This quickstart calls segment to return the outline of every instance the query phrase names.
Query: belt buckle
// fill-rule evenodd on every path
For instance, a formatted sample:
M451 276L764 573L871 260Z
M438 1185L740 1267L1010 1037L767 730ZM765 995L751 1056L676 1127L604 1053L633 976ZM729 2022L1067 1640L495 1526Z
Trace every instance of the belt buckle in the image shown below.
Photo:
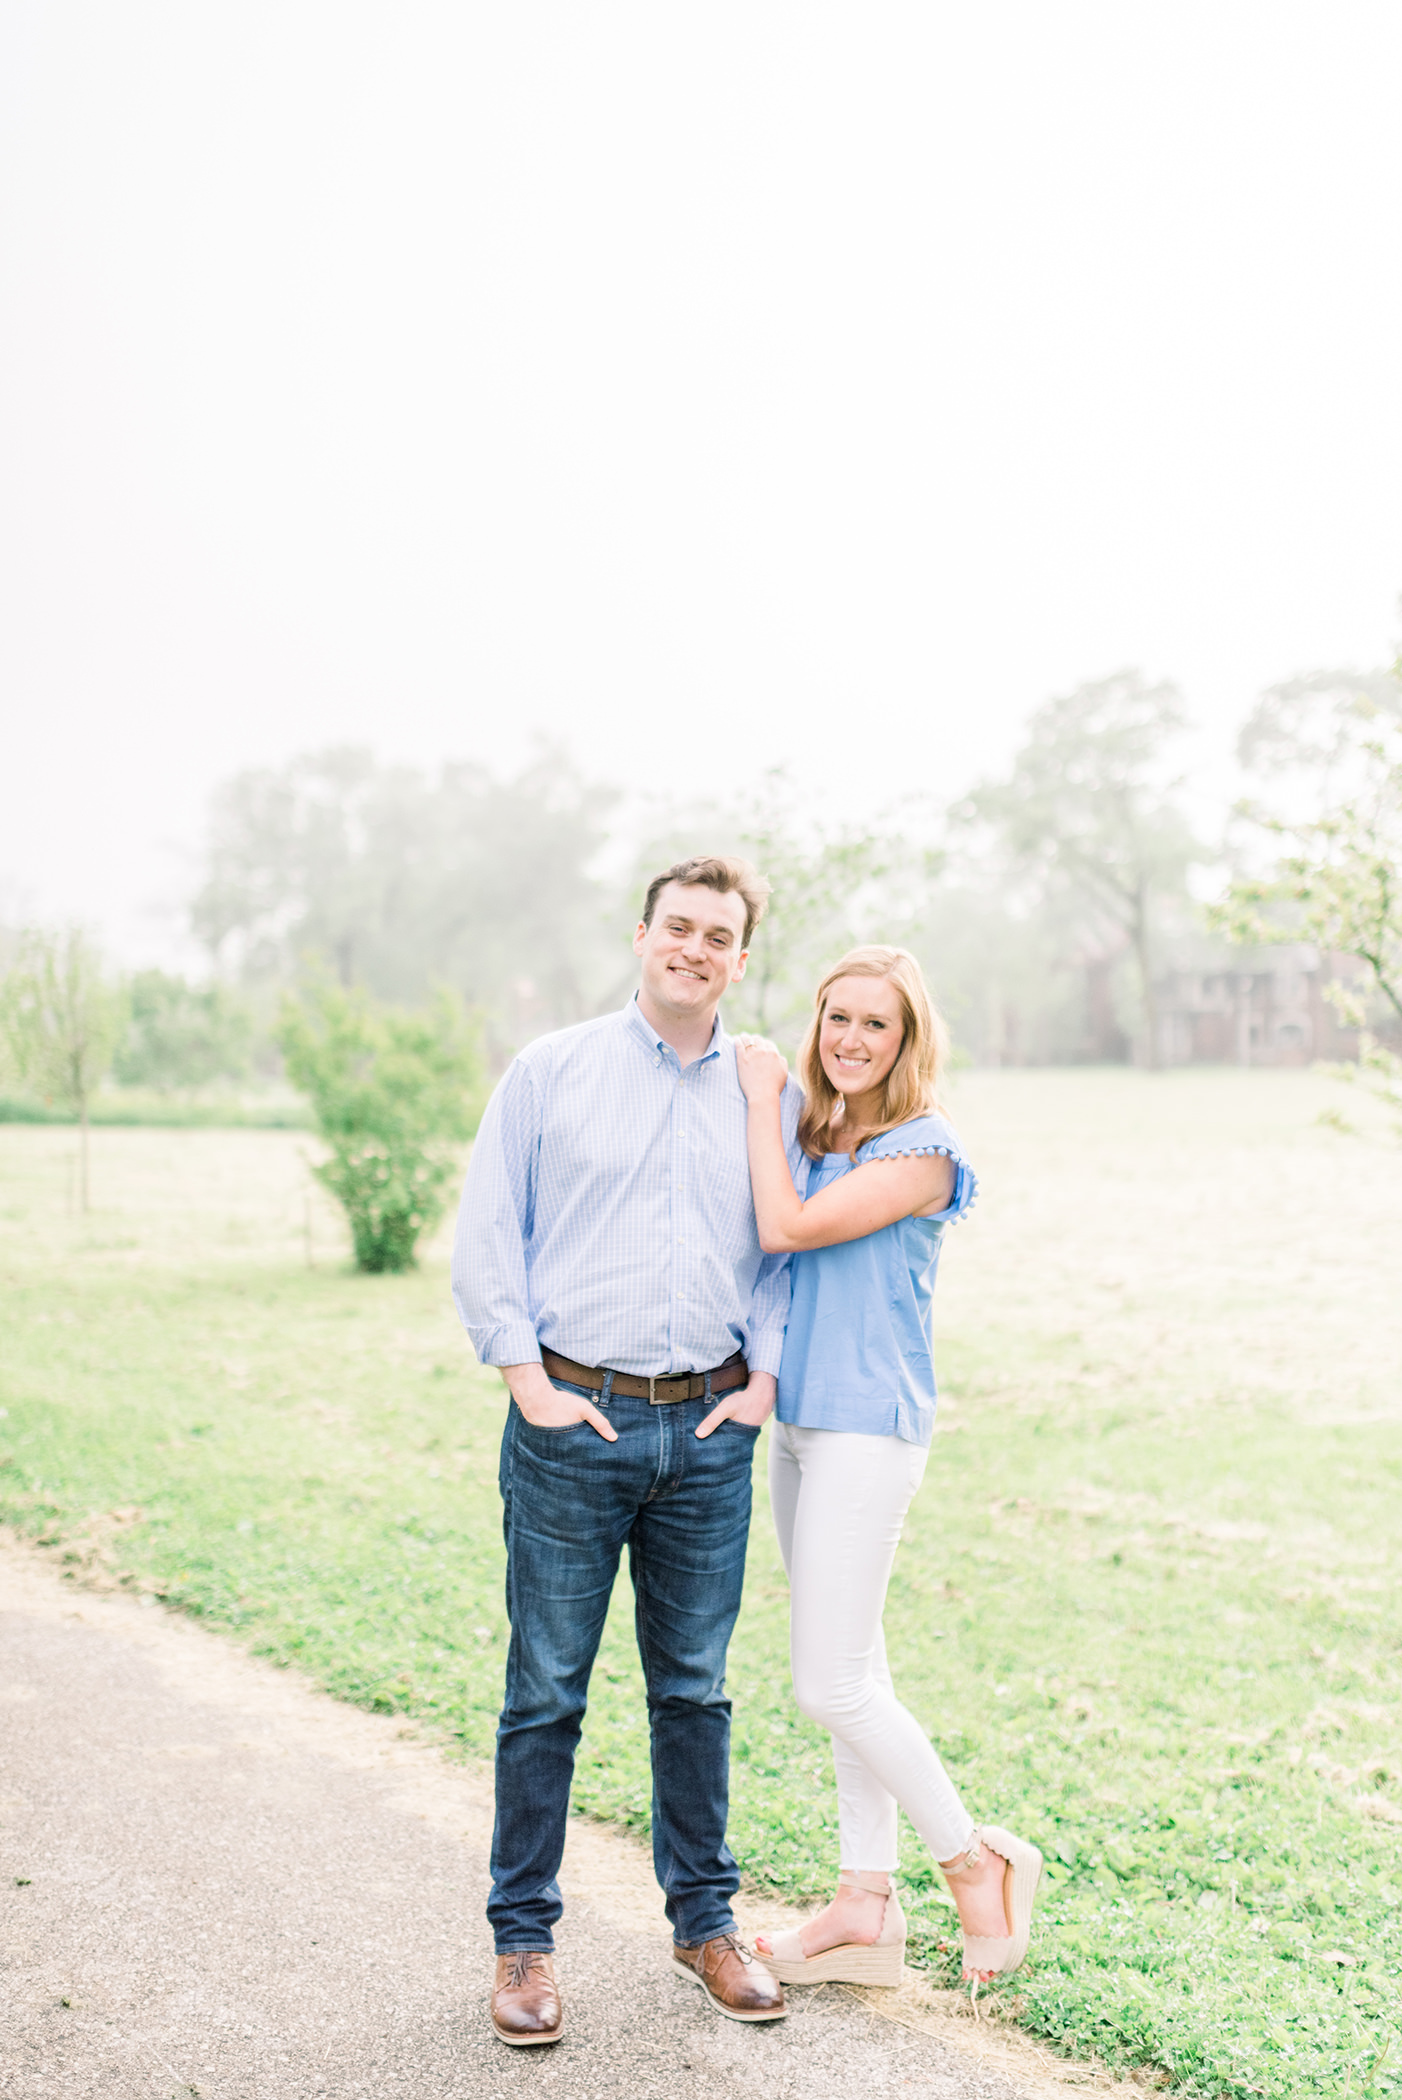
M648 1377L649 1404L654 1406L658 1405L673 1404L685 1398L685 1392L659 1395L657 1391L658 1385L689 1386L689 1374L683 1374L679 1376Z

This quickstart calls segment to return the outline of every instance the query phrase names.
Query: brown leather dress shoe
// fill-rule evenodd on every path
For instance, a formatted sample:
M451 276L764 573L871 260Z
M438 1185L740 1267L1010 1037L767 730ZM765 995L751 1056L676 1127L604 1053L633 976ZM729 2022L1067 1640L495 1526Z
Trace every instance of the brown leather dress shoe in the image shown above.
M714 2009L726 2017L743 2021L766 2021L785 2017L788 2011L783 1988L748 1946L733 1931L692 1947L673 1942L672 1955L677 1972L700 1985Z
M555 2043L563 2034L563 2009L553 1973L553 1956L545 1950L523 1950L497 1956L492 2001L492 2025L498 2038L512 2047Z

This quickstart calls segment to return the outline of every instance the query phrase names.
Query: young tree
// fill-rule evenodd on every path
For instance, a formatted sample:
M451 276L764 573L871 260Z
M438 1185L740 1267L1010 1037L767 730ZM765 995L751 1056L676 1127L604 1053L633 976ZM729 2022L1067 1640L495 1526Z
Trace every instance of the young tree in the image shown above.
M1258 944L1311 939L1325 955L1351 956L1367 967L1362 988L1334 981L1327 993L1346 1025L1360 1029L1359 1065L1336 1069L1336 1075L1363 1083L1395 1113L1402 1131L1402 1058L1369 1030L1370 1008L1387 1013L1394 1035L1402 1028L1402 671L1351 684L1344 674L1320 674L1275 691L1291 697L1302 692L1311 706L1292 709L1272 739L1273 769L1312 776L1323 806L1319 814L1291 819L1245 804L1241 812L1270 840L1286 848L1268 876L1236 880L1213 917L1233 939ZM1243 733L1242 756L1251 759L1271 719L1268 694Z
M125 996L105 975L99 950L80 928L30 929L21 935L17 958L0 984L0 1024L16 1076L44 1100L58 1105L77 1116L80 1133L80 1200L84 1213L90 1209L89 1110L92 1096L108 1069L125 1019Z
M447 1184L457 1171L459 1146L476 1130L483 1068L477 1032L456 997L443 990L425 1010L409 1012L381 1006L364 993L318 978L298 998L285 1000L278 1036L290 1079L310 1097L330 1158L313 1170L348 1215L357 1267L367 1272L402 1271L414 1264L418 1239L442 1217Z
M1088 948L1109 939L1127 940L1138 963L1149 1065L1158 1065L1160 1049L1152 967L1156 907L1169 897L1185 897L1187 870L1194 860L1204 857L1174 797L1177 783L1167 775L1167 749L1186 724L1181 696L1170 683L1149 684L1137 671L1127 670L1048 702L1031 716L1028 737L1007 780L978 787L955 813L962 824L987 826L1014 882L1023 884L1038 904L1069 903L1079 917Z

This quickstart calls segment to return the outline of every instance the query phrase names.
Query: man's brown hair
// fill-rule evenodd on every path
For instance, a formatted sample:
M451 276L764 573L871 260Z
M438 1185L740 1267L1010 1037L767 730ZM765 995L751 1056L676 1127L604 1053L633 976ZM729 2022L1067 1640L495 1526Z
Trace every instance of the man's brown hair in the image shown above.
M653 878L647 889L641 923L650 928L658 898L668 883L706 887L720 894L737 893L742 898L746 914L742 948L748 948L753 931L765 913L771 892L770 884L747 859L711 855L692 857L678 862Z

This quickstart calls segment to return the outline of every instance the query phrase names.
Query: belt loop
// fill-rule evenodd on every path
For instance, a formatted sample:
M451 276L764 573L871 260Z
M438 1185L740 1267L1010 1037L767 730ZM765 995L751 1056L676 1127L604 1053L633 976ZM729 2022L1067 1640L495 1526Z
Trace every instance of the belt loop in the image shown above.
M606 1409L609 1405L615 1373L612 1369L606 1369L604 1373L603 1384L601 1389L598 1403L600 1407Z
M704 1374L704 1404L708 1409L712 1402L712 1372L708 1369Z

